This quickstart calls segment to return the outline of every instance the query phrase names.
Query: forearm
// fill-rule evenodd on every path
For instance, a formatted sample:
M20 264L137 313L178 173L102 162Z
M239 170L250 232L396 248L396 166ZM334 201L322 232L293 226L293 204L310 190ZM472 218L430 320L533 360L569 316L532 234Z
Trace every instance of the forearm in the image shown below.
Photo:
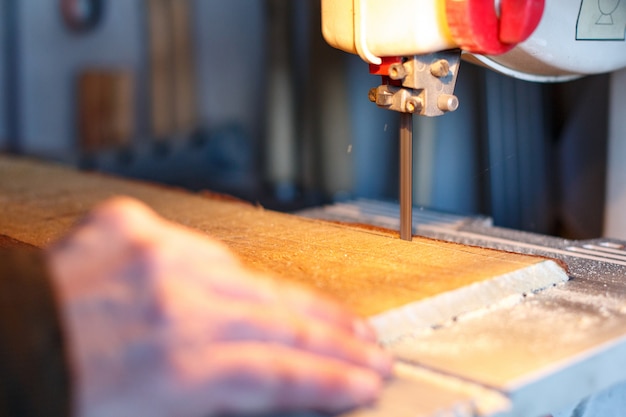
M54 289L48 275L42 254L34 250L12 250L0 249L0 416L22 417L39 416L69 416L71 412L70 385L69 370L67 365L63 334L56 303Z

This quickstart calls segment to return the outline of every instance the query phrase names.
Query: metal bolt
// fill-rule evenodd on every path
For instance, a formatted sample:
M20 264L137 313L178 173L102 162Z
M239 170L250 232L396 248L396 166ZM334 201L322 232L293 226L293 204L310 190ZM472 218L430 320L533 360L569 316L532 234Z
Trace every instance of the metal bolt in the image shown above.
M430 69L431 74L436 77L441 78L442 78L448 75L450 71L450 65L448 61L444 59L441 59L431 64Z
M377 93L376 88L371 88L368 93L368 99L372 102L376 102Z
M388 73L389 73L389 77L394 80L399 80L403 79L407 76L407 72L403 65L400 63L395 63L391 65L390 65Z
M406 100L405 107L405 111L409 113L416 113L421 112L422 108L423 108L423 104L421 99L417 97L410 97Z
M393 103L393 94L387 91L380 91L382 92L377 92L376 97L376 104L379 106L384 107L388 107L392 105Z
M459 105L459 101L457 97L453 95L445 94L441 94L437 99L437 105L440 110L446 112L452 112L458 109Z

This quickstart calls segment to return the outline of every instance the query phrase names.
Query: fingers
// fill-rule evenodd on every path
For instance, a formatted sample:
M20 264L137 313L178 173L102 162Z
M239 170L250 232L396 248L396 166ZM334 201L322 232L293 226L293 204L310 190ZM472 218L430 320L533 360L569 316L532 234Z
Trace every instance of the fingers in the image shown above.
M158 374L163 378L155 389L168 385L167 396L177 390L179 396L189 399L182 405L197 408L199 412L179 415L199 415L207 409L217 412L256 412L313 408L335 412L372 400L380 388L382 377L389 375L392 361L375 343L376 338L366 322L335 302L298 286L270 279L245 269L224 246L188 229L163 220L141 203L128 198L115 198L96 207L67 240L69 247L53 260L58 275L79 282L88 291L108 291L136 308L128 309L132 317L114 315L120 327L135 331L145 325L147 340L172 360L172 368L178 379L165 372ZM76 282L66 287L76 291Z
M318 319L333 325L338 326L362 340L370 342L377 342L377 337L373 329L367 321L351 312L347 308L336 301L310 290L293 285L282 285L277 287L277 296L290 308L306 316Z
M187 404L193 404L198 411L207 409L214 413L259 413L272 411L311 410L337 412L374 401L381 388L381 379L375 372L338 361L285 347L251 343L245 344L234 343L217 345L203 352L188 352L175 358L176 371L185 383L181 386L199 386L195 394L186 399Z
M83 268L99 270L113 267L112 262L118 263L121 267L136 268L140 266L146 273L158 274L162 271L173 270L178 272L178 277L195 278L211 292L216 292L229 298L241 299L265 305L283 305L297 315L316 319L340 328L366 342L376 342L376 335L367 322L333 300L297 285L278 281L251 272L242 267L226 247L201 234L163 219L141 202L127 197L115 197L98 205L69 238L74 248L82 253L78 258L90 260Z
M175 262L183 260L187 263L195 263L200 272L203 263L205 270L208 262L213 267L223 265L238 264L236 258L225 245L197 231L166 220L140 201L125 197L114 197L95 207L86 219L87 223L95 224L133 243L145 245L144 249L154 252L149 254L160 260L163 255L170 255ZM202 259L202 265L197 261Z
M354 314L348 309L337 302L315 291L298 286L288 282L271 279L240 268L236 270L224 270L229 273L228 279L206 282L207 290L213 293L237 302L247 302L259 309L263 309L280 306L298 317L318 320L339 328L366 342L376 342L377 338L375 333L366 320ZM234 277L239 279L230 279Z
M364 341L376 343L377 339L375 332L366 320L358 316L347 308L336 301L314 290L283 280L274 279L248 270L239 265L235 265L235 269L228 268L228 265L211 265L211 272L206 274L208 279L203 283L208 291L230 299L251 302L259 307L280 305L290 310L296 315L303 317L316 319L341 328ZM221 275L221 279L210 279L211 276ZM206 262L199 266L206 268Z
M204 331L212 342L239 341L257 341L287 346L319 355L337 359L370 369L384 377L389 376L391 372L392 362L390 355L381 349L375 342L365 341L357 337L353 333L331 323L296 314L280 305L261 307L241 302L219 302L213 301L210 309L216 312L215 317L207 318L208 325ZM197 334L200 329L194 329L190 335Z
M153 233L160 228L162 221L158 215L151 209L140 201L131 198L118 196L109 199L95 206L78 224L79 228L82 226L99 225L115 233L125 236L138 237Z
M50 248L50 252L69 250L82 253L81 258L93 260L104 260L132 263L140 262L149 270L163 266L165 262L181 263L191 254L200 250L205 262L212 262L217 266L237 263L234 257L225 246L209 238L191 230L163 219L147 206L135 199L124 197L114 197L99 204L75 225L71 233Z
M85 267L101 269L115 261L133 271L140 269L154 277L160 276L173 283L184 277L186 282L183 287L193 291L195 285L187 286L193 281L209 290L208 296L217 293L226 302L221 310L210 313L215 317L224 317L226 311L237 311L232 321L217 320L227 325L220 331L225 339L267 340L354 362L362 366L368 366L385 376L390 366L390 359L375 346L376 336L369 324L335 301L300 286L274 280L251 272L240 266L227 249L200 234L164 220L141 202L126 197L116 197L98 205L75 234L74 240L98 242L98 246L90 249L99 256L84 256L90 260ZM185 311L185 306L178 305L179 311ZM110 250L118 255L107 254ZM229 303L237 307L229 308Z
M112 256L117 251L123 250L129 245L139 241L148 231L152 232L159 229L159 221L156 215L144 205L135 200L128 198L118 197L107 201L97 206L78 222L70 233L51 247L50 252L59 251L67 249L89 252L88 255L92 256L92 252L98 253L106 251L98 257L103 258L107 255Z

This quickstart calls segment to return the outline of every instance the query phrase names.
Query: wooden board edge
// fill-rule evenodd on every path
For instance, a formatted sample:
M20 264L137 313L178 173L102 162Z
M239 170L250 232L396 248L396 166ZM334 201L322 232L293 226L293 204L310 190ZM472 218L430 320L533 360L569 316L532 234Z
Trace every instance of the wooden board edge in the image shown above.
M527 294L537 292L569 280L567 273L560 265L552 260L545 260L538 263L513 272L498 276L486 281L479 282L450 291L419 301L386 311L371 317L369 322L376 328L381 344L388 345L398 339L435 328L457 320L461 316L484 311L490 307L507 303L519 302Z

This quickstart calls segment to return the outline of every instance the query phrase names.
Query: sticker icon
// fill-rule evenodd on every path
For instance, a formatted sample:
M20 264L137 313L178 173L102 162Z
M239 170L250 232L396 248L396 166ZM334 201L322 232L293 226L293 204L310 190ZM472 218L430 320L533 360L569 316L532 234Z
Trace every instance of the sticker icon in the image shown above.
M626 40L626 0L582 0L579 12L576 30L576 40Z
M612 25L615 23L612 15L616 11L620 4L620 0L598 0L598 7L601 15L596 24L603 25Z

